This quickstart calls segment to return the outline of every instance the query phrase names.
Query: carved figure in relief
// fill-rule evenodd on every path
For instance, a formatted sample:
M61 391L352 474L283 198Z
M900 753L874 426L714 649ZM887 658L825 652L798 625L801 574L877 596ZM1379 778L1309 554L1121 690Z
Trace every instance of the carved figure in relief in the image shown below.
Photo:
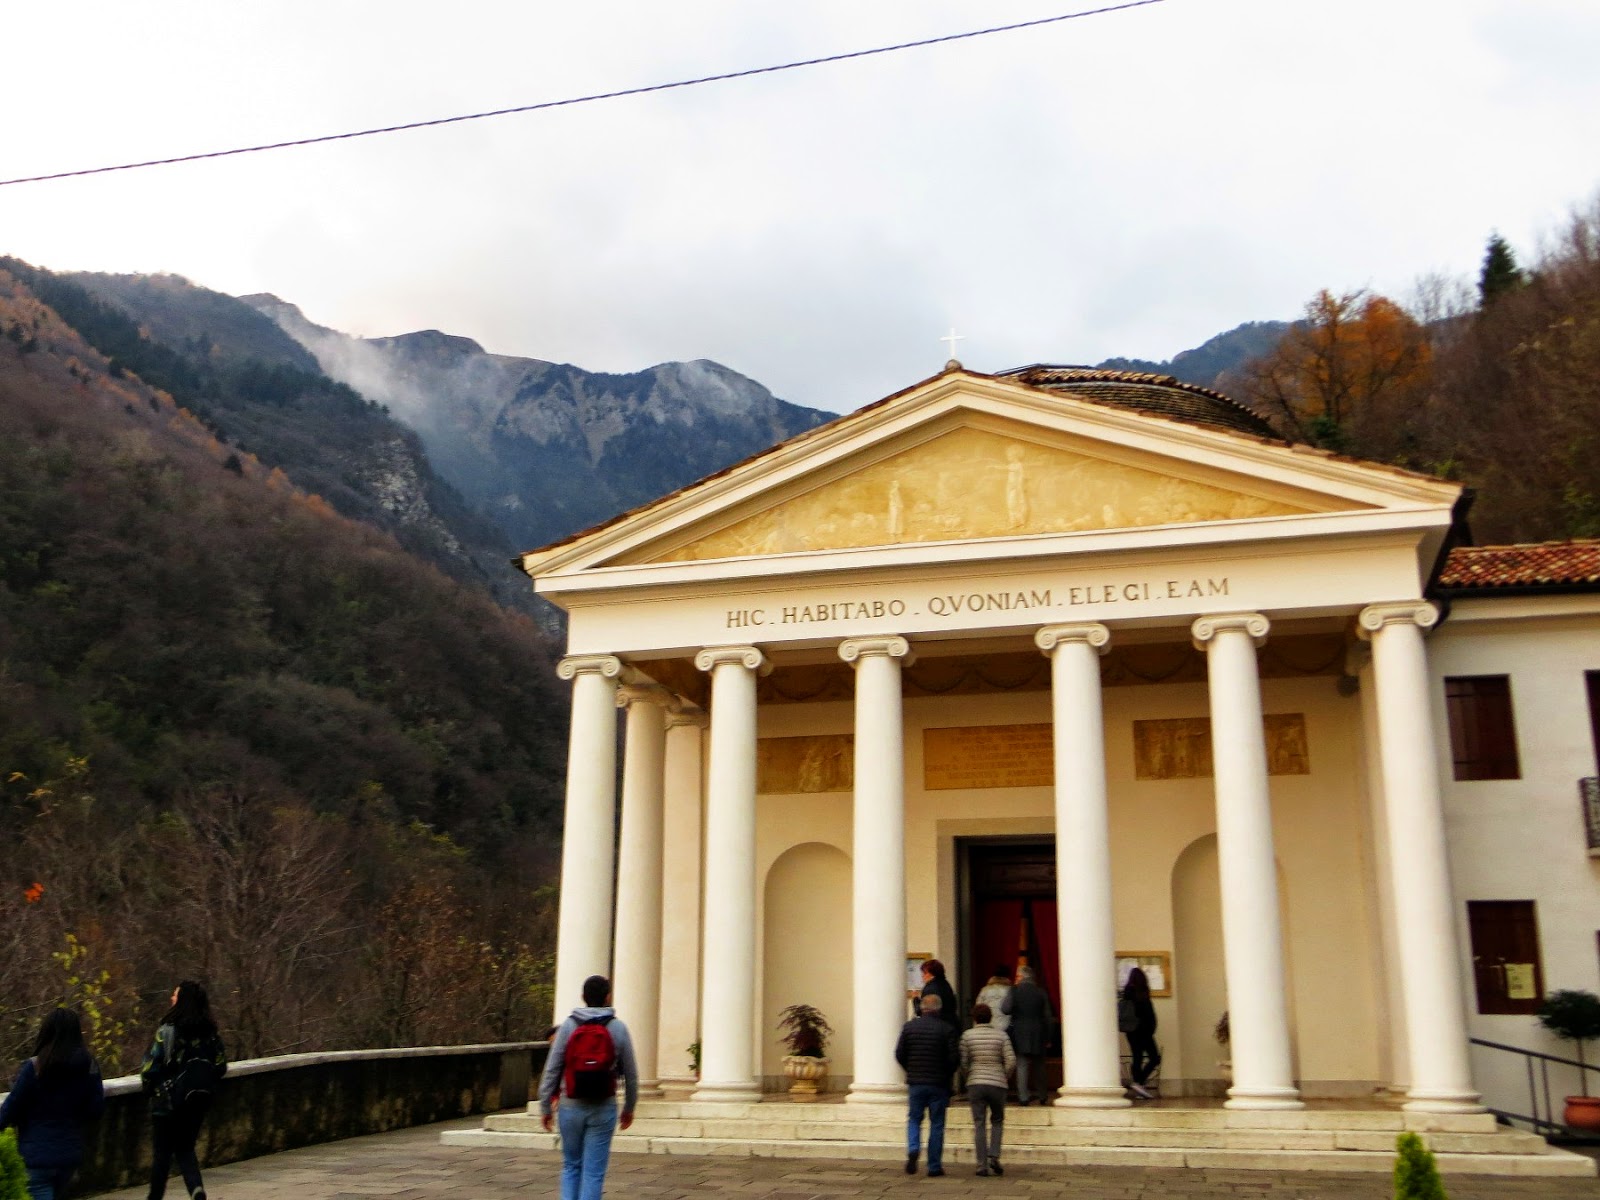
M1025 527L1028 518L1025 469L1023 461L1023 447L1012 444L1007 450L1006 504L1009 528L1016 530Z
M890 538L897 541L904 537L904 513L900 481L895 480L890 483L889 493L888 516L888 530Z

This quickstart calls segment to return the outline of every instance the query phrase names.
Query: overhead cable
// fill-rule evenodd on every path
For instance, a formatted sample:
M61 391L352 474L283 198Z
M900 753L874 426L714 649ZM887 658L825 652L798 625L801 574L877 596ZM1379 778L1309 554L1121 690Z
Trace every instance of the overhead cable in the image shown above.
M1126 0L1126 2L1055 16L786 63L469 114L200 153L0 180L0 187L213 159L333 142L604 101L805 68L1026 29L1161 3L1165 0Z

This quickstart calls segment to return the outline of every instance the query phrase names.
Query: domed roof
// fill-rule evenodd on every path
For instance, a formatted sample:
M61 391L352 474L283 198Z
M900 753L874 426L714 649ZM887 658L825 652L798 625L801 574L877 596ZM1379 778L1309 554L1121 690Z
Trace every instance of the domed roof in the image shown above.
M999 377L1092 402L1147 413L1151 415L1274 440L1282 440L1266 421L1224 394L1165 375L1074 366L1035 364L998 373Z

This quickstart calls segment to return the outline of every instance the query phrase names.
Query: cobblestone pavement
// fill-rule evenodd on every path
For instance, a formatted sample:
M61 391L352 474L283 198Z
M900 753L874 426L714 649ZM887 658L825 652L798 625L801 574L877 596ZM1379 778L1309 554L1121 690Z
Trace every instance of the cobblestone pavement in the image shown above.
M1393 1181L1385 1174L1083 1167L1064 1168L1019 1164L1008 1168L1003 1179L974 1177L971 1165L957 1165L943 1180L905 1175L897 1163L619 1154L613 1156L606 1189L612 1197L663 1200L762 1197L766 1200L831 1200L836 1197L990 1197L996 1200L1146 1200L1156 1198L1249 1198L1253 1200L1390 1200ZM476 1128L475 1119L356 1139L205 1169L209 1200L357 1200L382 1196L408 1200L541 1200L559 1196L559 1155L553 1152L440 1146L437 1135L445 1128ZM1446 1176L1450 1200L1600 1200L1600 1179L1529 1179ZM110 1200L141 1200L143 1187L103 1194ZM174 1176L168 1195L182 1196L182 1182Z

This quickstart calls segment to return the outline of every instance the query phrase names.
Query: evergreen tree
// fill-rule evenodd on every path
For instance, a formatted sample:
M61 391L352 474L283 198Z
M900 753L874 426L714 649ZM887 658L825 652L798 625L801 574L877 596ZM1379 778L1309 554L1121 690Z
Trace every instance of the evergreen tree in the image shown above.
M1412 1132L1406 1132L1399 1135L1397 1143L1398 1155L1394 1171L1395 1200L1448 1200L1433 1154L1418 1135Z
M0 1200L28 1200L26 1168L17 1146L15 1129L0 1130Z
M1517 290L1525 284L1527 278L1517 265L1514 255L1508 243L1497 233L1492 235L1488 242L1479 281L1480 306L1486 306L1501 296Z

